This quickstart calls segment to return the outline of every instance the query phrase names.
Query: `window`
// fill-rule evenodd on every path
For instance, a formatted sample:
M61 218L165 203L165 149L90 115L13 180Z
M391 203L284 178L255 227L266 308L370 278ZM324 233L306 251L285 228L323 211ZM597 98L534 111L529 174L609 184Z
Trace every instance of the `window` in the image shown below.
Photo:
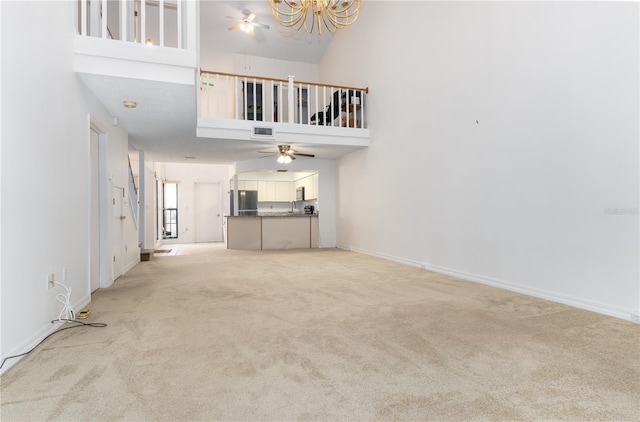
M162 229L163 235L163 239L178 239L178 183L163 183L163 225Z

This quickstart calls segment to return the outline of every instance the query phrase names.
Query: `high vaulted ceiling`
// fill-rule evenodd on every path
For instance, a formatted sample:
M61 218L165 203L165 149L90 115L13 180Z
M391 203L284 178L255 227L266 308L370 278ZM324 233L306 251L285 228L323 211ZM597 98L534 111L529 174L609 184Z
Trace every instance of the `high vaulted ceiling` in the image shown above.
M215 57L221 53L228 54L240 54L316 64L320 61L325 50L331 39L331 33L324 30L320 36L316 33L308 34L304 31L294 32L278 24L272 14L268 0L254 1L227 1L205 0L200 2L200 30L201 62L206 66L209 57ZM254 21L269 25L270 29L257 28L253 37L239 30L231 31L227 28L236 22L226 16L241 18L245 9L256 15Z

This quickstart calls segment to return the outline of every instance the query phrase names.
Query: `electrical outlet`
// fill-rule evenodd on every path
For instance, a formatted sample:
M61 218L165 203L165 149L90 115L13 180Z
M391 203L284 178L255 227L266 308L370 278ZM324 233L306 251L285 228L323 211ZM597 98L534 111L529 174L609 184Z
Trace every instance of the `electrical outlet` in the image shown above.
M52 273L48 275L47 280L47 288L50 289L54 287L55 283L55 273Z

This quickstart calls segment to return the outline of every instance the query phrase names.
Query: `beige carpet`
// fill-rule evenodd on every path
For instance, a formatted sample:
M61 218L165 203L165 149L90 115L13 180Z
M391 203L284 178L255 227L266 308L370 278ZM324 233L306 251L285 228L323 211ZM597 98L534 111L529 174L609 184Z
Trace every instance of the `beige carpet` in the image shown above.
M145 420L189 421L292 420L342 421L400 420L458 421L513 420L640 421L640 325L362 255L338 250L251 252L221 250L211 254L161 257L139 264L111 288L94 293L89 322L105 322L109 327L72 329L56 335L2 376L2 420L126 421Z

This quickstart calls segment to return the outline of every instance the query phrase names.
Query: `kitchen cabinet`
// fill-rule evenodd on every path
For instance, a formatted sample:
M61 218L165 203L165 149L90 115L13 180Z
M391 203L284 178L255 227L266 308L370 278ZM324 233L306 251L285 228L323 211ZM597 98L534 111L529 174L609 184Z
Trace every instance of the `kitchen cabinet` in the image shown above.
M227 217L227 249L251 250L317 248L319 247L319 217L308 215L280 215L276 216L251 216Z
M275 185L275 201L291 202L292 198L292 187L291 182L285 182L277 181L272 183L276 184Z
M283 181L257 181L258 201L263 202L292 202L292 183Z
M239 190L246 190L257 191L258 189L258 181L256 180L244 180L242 181L238 181L239 186Z
M272 182L266 181L258 181L258 202L268 202L272 201L275 196L275 187Z
M294 183L294 190L300 187L304 187L305 191L305 200L314 200L318 198L318 177L317 173L312 175L299 179Z

